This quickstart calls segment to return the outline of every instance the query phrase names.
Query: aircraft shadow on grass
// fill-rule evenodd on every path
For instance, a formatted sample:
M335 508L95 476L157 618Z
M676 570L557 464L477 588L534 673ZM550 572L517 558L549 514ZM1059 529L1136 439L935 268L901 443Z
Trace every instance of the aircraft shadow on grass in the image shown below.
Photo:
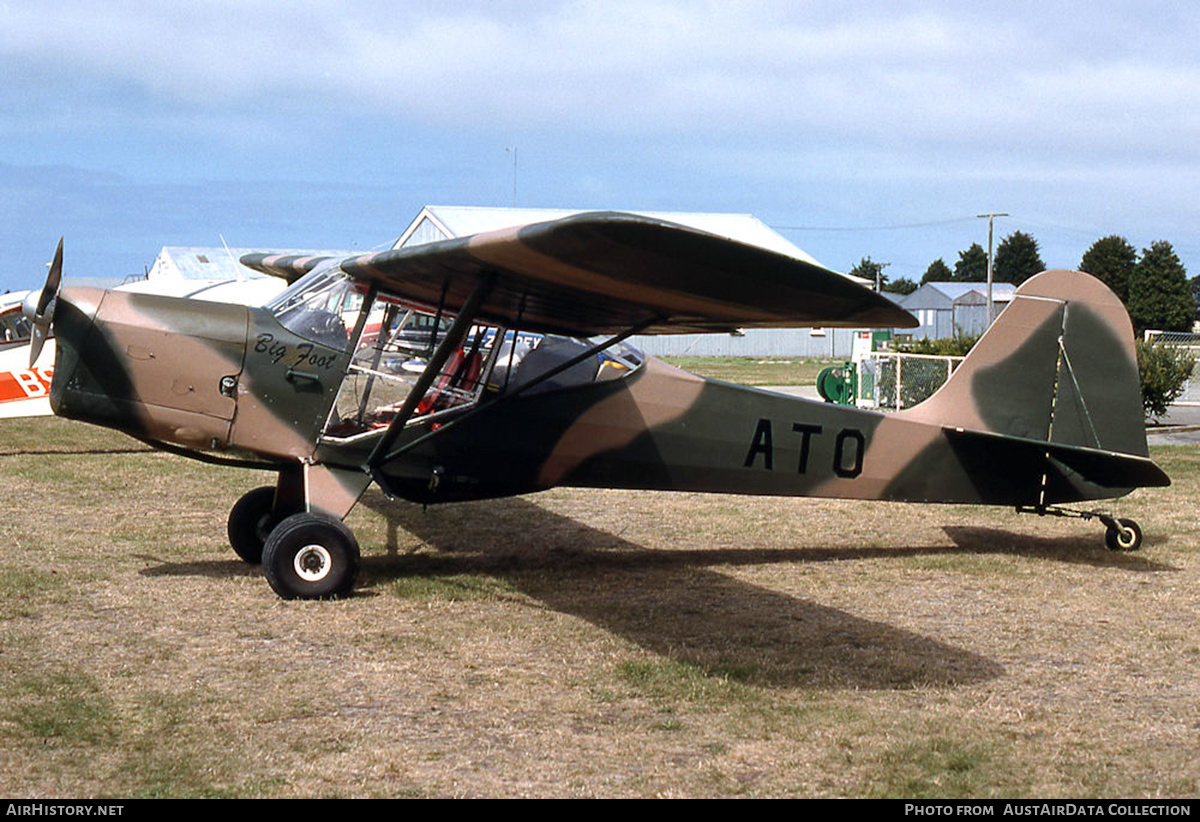
M688 550L656 551L546 509L525 499L495 500L485 504L493 515L489 529L462 532L452 511L427 512L416 506L395 506L368 494L363 503L387 517L389 554L364 559L365 583L374 587L405 575L444 576L483 573L499 577L552 610L578 617L654 653L716 675L767 687L894 689L930 685L962 685L1002 676L1004 668L983 656L909 631L730 577L710 567L808 561L807 552L782 550ZM400 530L412 535L437 551L436 555L395 553Z
M525 498L508 498L432 509L389 502L380 493L367 493L361 504L386 519L386 553L365 555L359 595L370 595L398 578L415 576L436 577L481 574L497 577L554 611L578 617L656 654L712 674L759 686L878 689L965 685L1003 676L1004 667L982 655L888 624L749 583L711 569L717 566L744 566L963 555L1012 555L1154 573L1174 569L1141 556L1107 551L1087 535L1048 538L974 526L945 526L954 546L655 550L549 510ZM222 561L213 563L159 564L143 572L148 575L213 575L257 572L240 563ZM417 539L434 552L405 553L405 534ZM463 516L488 523L487 528L463 528Z

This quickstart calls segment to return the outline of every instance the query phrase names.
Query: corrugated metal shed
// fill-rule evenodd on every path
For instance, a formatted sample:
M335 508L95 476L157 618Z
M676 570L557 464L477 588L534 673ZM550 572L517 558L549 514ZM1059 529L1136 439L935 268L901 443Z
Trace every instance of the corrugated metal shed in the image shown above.
M254 279L267 276L241 265L238 261L241 255L262 249L238 249L219 247L163 247L148 271L147 280L176 280L210 282L244 279Z
M914 315L920 323L919 327L903 332L915 338L944 339L960 334L972 336L980 334L987 328L987 283L969 282L928 282L899 301L900 305ZM1017 286L1009 283L992 283L993 300L997 315L1011 300Z
M283 280L246 267L238 261L243 254L261 252L261 248L194 247L163 247L148 270L146 277L122 283L119 287L123 290L257 305L268 301L287 285ZM339 251L319 252L304 251L294 253L312 253L330 256L348 256L350 252Z

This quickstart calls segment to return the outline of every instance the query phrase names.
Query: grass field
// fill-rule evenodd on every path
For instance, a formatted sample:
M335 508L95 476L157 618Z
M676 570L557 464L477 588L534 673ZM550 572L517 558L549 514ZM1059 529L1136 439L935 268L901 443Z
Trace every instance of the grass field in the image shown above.
M832 359L721 357L664 357L664 361L702 376L753 386L776 385L815 385L817 377L821 370L831 365L840 365L845 361Z
M1114 507L1142 521L1148 546L1135 555L1107 552L1098 523L1019 516L1008 510L568 489L494 502L430 508L385 502L374 492L348 517L364 548L364 569L356 596L337 602L283 602L225 544L225 517L239 495L270 477L188 462L95 428L50 419L0 422L4 554L0 558L0 794L12 797L1191 797L1200 793L1200 545L1194 528L1200 449L1157 449L1154 454L1175 480L1168 490L1137 492Z

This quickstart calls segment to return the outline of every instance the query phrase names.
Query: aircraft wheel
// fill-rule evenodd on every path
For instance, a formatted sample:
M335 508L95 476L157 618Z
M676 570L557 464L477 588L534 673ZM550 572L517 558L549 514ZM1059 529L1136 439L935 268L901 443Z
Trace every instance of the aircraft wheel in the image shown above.
M1129 519L1118 519L1107 527L1105 540L1108 548L1114 551L1130 552L1138 550L1142 546L1143 537L1140 527L1136 521Z
M242 496L232 508L229 516L227 529L229 541L235 553L248 564L256 565L261 563L266 540L278 521L273 515L275 488L271 486L264 486L253 490Z
M358 543L351 532L339 519L323 514L304 512L287 517L272 531L265 544L262 557L263 571L270 585L281 598L313 599L330 597L350 593L357 576L360 555Z

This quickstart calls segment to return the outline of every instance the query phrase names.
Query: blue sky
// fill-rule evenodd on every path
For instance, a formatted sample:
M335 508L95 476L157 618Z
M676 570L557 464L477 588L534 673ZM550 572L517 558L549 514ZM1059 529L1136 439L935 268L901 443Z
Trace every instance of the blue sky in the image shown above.
M57 238L65 234L67 278L121 277L142 272L164 244L366 249L388 246L423 205L513 205L548 207L753 213L830 267L846 271L865 256L888 263L888 276L918 278L936 257L952 266L960 250L988 240L983 212L1009 212L996 224L997 240L1018 229L1034 235L1050 267L1074 267L1095 238L1121 233L1140 249L1159 239L1171 241L1192 276L1200 274L1196 196L1200 188L1200 4L1182 2L1090 3L700 2L696 0L581 0L557 2L318 2L314 0L210 2L0 0L0 290L38 287Z

